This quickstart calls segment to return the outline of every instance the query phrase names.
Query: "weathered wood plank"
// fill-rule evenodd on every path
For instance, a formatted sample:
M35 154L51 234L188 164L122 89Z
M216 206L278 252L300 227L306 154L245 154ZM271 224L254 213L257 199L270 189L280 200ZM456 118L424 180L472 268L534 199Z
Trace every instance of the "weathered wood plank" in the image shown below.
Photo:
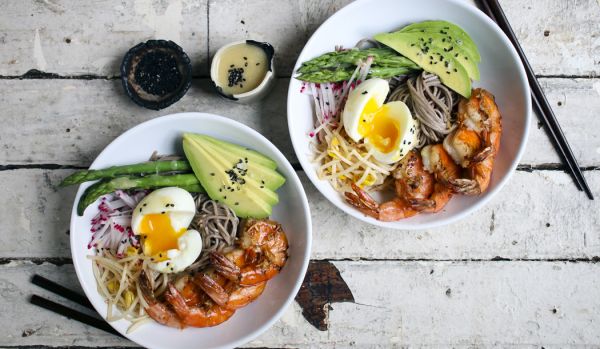
M107 0L90 3L72 0L35 1L25 2L13 0L7 2L0 13L0 75L20 75L31 69L38 69L65 75L83 74L118 75L118 66L125 51L136 43L155 37L172 39L180 43L191 57L199 74L207 75L207 46L210 42L210 54L228 41L250 37L266 40L275 44L279 54L278 66L280 76L289 76L296 57L306 41L322 21L351 0L301 1L253 0L241 3L232 1L211 1L207 12L207 1L176 0L165 2L154 0L139 0L117 4ZM600 62L594 53L599 49L600 27L598 23L600 8L594 0L555 0L537 1L503 0L501 2L537 74L597 75L600 69ZM208 12L211 22L206 21ZM269 20L263 20L268 13ZM208 23L211 29L207 34Z
M368 225L350 217L330 204L301 173L301 177L307 193L313 217L313 258L320 259L366 258L374 259L490 259L497 256L514 259L564 259L600 257L600 201L586 200L583 194L576 191L567 175L559 171L536 171L532 173L518 171L502 192L483 209L459 222L443 228L420 231L402 231L388 230ZM3 185L5 202L12 203L0 211L0 257L70 257L68 234L70 213L74 192L73 188L56 190L55 186L71 170L23 170L0 171L0 181ZM593 192L600 193L600 171L586 171ZM80 234L88 232L70 232Z
M279 79L272 93L264 101L246 105L226 101L212 93L207 79L198 79L184 98L176 104L162 111L153 111L138 107L125 96L118 80L0 80L0 103L2 127L0 131L0 164L54 163L68 165L88 166L101 150L117 136L134 125L157 116L186 111L201 111L223 115L249 125L267 136L277 145L292 163L297 162L290 142L285 113L288 79ZM582 166L600 166L600 131L596 111L600 110L599 79L541 79L552 105L571 145ZM559 159L548 140L544 131L533 118L530 139L522 163L532 165L558 163Z
M25 1L13 0L4 3L0 16L0 43L3 48L0 52L0 75L20 75L31 69L36 69L66 75L91 74L106 76L119 75L119 66L126 51L137 43L156 38L172 40L181 45L193 61L197 74L206 74L207 46L207 0L195 1L176 0L168 2L141 0L122 2L104 1L84 2L70 0L42 1Z
M304 320L296 302L273 327L248 346L261 347L319 347L327 345L344 345L361 347L420 346L450 347L459 346L492 346L511 347L519 345L530 345L559 347L584 345L591 346L600 345L600 303L596 291L600 286L600 263L531 262L334 262L355 297L355 302L333 303L328 317L329 331L318 331ZM129 346L133 343L27 304L26 297L35 292L55 300L58 298L28 283L30 278L36 272L74 289L80 289L71 265L58 266L47 264L37 265L27 262L14 262L0 266L0 304L5 314L20 314L2 322L4 336L0 336L0 346L30 345Z

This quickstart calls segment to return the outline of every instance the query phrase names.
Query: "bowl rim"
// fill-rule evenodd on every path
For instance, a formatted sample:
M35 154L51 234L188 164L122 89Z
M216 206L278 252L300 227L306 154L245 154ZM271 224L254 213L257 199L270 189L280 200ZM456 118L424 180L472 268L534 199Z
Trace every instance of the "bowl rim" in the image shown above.
M450 217L429 222L406 225L402 221L384 222L365 215L354 209L344 202L340 204L332 199L321 190L320 184L326 181L317 178L314 166L301 149L299 140L294 137L295 132L292 128L291 117L293 113L291 101L298 92L293 89L295 71L299 68L302 62L301 57L306 53L308 45L317 40L326 25L336 17L341 16L366 3L374 3L378 0L357 0L341 8L321 24L308 40L300 53L292 71L292 75L288 86L287 107L288 129L294 151L306 175L322 196L339 209L351 216L362 221L379 227L403 230L416 230L434 228L448 225L464 218L483 207L503 188L514 173L525 150L529 136L532 110L529 86L525 69L515 48L502 30L487 16L474 5L458 0L430 0L448 3L466 12L465 16L474 16L481 20L494 30L516 63L517 68L520 79L519 83L524 92L525 98L524 132L520 140L520 146L505 175L499 181L495 187L487 191L485 196L481 196L477 202Z
M296 280L291 292L283 304L266 322L253 332L244 335L222 348L237 347L251 341L273 326L283 315L297 295L304 280L310 260L312 248L312 217L305 190L295 170L280 150L264 136L252 128L242 123L220 115L201 112L184 112L170 114L154 118L138 124L130 128L114 139L100 152L89 167L93 169L100 158L118 145L119 141L128 137L138 129L167 121L174 122L184 119L194 119L204 122L219 122L232 128L236 128L251 135L252 138L256 138L260 140L283 160L283 162L277 161L279 166L284 167L292 176L285 181L290 181L299 193L299 199L306 213L304 220L307 228L305 232L306 238L306 247L304 251L304 255L299 257L303 259L300 270L300 275ZM86 296L98 314L103 314L99 308L106 305L94 301L91 295L99 295L96 286L83 283L84 259L76 257L74 246L74 234L70 234L69 245L74 268L79 282ZM70 222L70 231L76 231L75 224L77 216L77 201L89 184L85 182L79 186L74 199ZM112 322L106 322L126 338L140 345L145 345L134 340L123 330L114 326Z

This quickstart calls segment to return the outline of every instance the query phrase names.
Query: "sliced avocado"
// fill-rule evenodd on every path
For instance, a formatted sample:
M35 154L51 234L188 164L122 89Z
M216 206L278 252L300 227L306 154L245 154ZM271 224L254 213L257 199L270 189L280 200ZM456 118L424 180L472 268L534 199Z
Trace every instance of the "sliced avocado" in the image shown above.
M187 137L196 138L202 138L211 142L221 148L232 153L237 154L241 157L245 157L268 168L275 169L277 168L277 163L273 160L266 156L260 153L242 146L235 144L219 140L215 138L205 135L186 133Z
M256 196L272 206L276 205L280 201L277 193L267 188L261 183L251 178L248 174L248 170L243 161L229 162L220 156L220 154L216 152L212 148L207 145L207 141L201 138L191 139L192 143L204 149L208 153L212 155L216 162L218 162L221 167L226 169L224 173L229 177L229 183L222 189L232 192L241 188L241 187L245 187Z
M452 43L450 39L444 35L433 33L407 32L407 33L423 35L423 37L430 46L435 46L442 50L446 54L441 58L443 59L447 56L453 56L465 69L472 80L480 80L480 75L477 63L471 55L470 57L470 52L466 51L463 46L459 46ZM433 59L439 59L441 57L438 55Z
M456 45L462 47L465 51L469 52L469 57L477 62L482 61L476 45L469 35L460 27L452 23L445 21L435 20L433 21L424 21L408 25L400 30L402 32L418 32L430 34L438 34L448 39Z
M197 143L190 138L184 135L183 144L184 152L195 174L211 199L224 203L234 211L239 217L266 218L272 213L272 206L257 196L255 194L251 187L246 185L234 186L234 191L227 190L227 187L231 187L232 182L230 177L227 173L227 169L220 163L214 155L208 152Z
M203 143L204 148L209 148L217 154L221 159L228 161L230 167L242 160L247 170L247 176L253 179L262 186L274 191L280 187L285 183L285 178L275 170L258 163L253 159L245 157L241 154L234 153L226 150L209 141Z
M412 60L426 71L436 74L444 84L464 97L469 99L471 92L471 80L466 70L460 62L449 52L438 46L434 45L422 35L424 33L413 33L396 32L392 33L383 33L373 36L376 40L392 48L401 54Z

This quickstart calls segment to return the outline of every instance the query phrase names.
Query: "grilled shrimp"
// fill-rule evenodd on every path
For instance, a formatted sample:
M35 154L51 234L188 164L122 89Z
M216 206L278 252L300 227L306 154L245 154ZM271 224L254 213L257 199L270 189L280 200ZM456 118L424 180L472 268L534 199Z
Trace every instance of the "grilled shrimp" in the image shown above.
M172 283L169 283L167 291L165 295L167 301L173 308L178 317L186 326L201 327L210 327L218 325L229 319L234 314L234 310L228 309L219 305L211 299L205 299L201 302L193 305L189 304L183 296Z
M485 191L489 185L495 158L500 145L500 139L502 131L501 115L491 93L483 89L474 89L471 98L467 100L461 100L458 110L458 128L445 139L443 144L445 149L455 162L465 168L464 178L459 178L448 181L450 185L455 192L471 195L476 195Z
M230 280L238 283L242 286L249 286L258 284L266 281L276 276L287 261L287 251L288 245L287 238L280 224L273 221L249 219L245 223L236 248L223 254L215 253L211 254L211 263L217 272Z
M424 147L421 152L424 167L428 172L433 174L436 180L433 192L429 198L429 202L424 209L424 212L439 212L449 201L452 197L452 190L449 185L450 182L457 179L460 175L460 169L449 155L444 149L441 143ZM417 204L413 201L413 205Z
M142 271L139 278L139 286L145 301L149 304L145 309L147 314L153 319L159 323L170 327L181 328L185 328L184 324L174 311L168 305L161 302L156 299L148 275L143 271Z
M224 273L231 277L228 279L218 273L213 270L206 273L199 273L194 277L193 282L199 287L214 301L218 304L232 310L235 310L245 306L260 296L264 290L267 281L260 282L254 285L246 286L239 285L239 274L233 273ZM216 264L229 266L234 263L230 261L225 257L216 253L212 253L215 255L210 257ZM235 265L232 266L239 271Z

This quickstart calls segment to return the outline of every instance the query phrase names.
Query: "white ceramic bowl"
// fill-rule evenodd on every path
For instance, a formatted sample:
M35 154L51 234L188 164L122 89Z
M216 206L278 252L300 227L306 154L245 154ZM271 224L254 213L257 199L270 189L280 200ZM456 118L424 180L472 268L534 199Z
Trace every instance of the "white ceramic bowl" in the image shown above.
M449 0L424 0L409 2L394 0L358 0L344 7L322 24L306 44L299 57L294 70L298 69L301 63L333 49L337 44L352 48L360 39L370 37L378 33L393 31L411 23L424 20L446 20L457 24L467 31L478 46L482 59L480 64L481 80L474 83L474 87L483 87L494 94L503 118L503 131L500 150L496 159L490 188L482 195L474 197L456 195L443 211L435 214L423 214L395 222L382 222L366 216L346 203L343 197L332 188L327 181L320 180L311 161L313 155L309 146L310 140L308 135L314 126L311 96L300 93L301 81L291 78L288 94L288 124L292 142L297 156L308 177L320 192L331 202L346 213L363 221L379 226L400 229L423 229L448 224L464 217L487 203L503 186L514 171L525 148L530 122L530 92L525 72L516 52L505 35L487 16L465 1Z
M278 171L286 177L286 183L277 191L281 201L274 207L272 217L283 225L289 240L289 258L281 273L269 282L263 294L254 302L236 312L233 317L221 325L210 328L188 328L181 330L167 327L154 323L144 325L132 333L125 334L130 322L123 320L110 323L114 328L131 340L145 347L158 349L219 348L228 348L241 345L251 340L267 329L278 319L293 300L299 289L304 278L310 257L311 243L311 219L307 199L300 181L292 167L278 149L264 137L249 127L224 117L201 113L182 113L157 118L139 125L127 131L106 147L93 163L91 168L101 168L144 161L156 149L162 154L183 154L181 136L182 132L194 132L206 134L252 148L274 159L278 164ZM90 220L97 212L96 205L89 206L82 217L77 216L76 205L82 192L89 184L80 185L72 212L70 236L71 251L75 269L80 282L87 296L102 317L106 316L106 303L97 291L96 282L93 276L91 262L86 256L92 253L86 246L90 239Z

